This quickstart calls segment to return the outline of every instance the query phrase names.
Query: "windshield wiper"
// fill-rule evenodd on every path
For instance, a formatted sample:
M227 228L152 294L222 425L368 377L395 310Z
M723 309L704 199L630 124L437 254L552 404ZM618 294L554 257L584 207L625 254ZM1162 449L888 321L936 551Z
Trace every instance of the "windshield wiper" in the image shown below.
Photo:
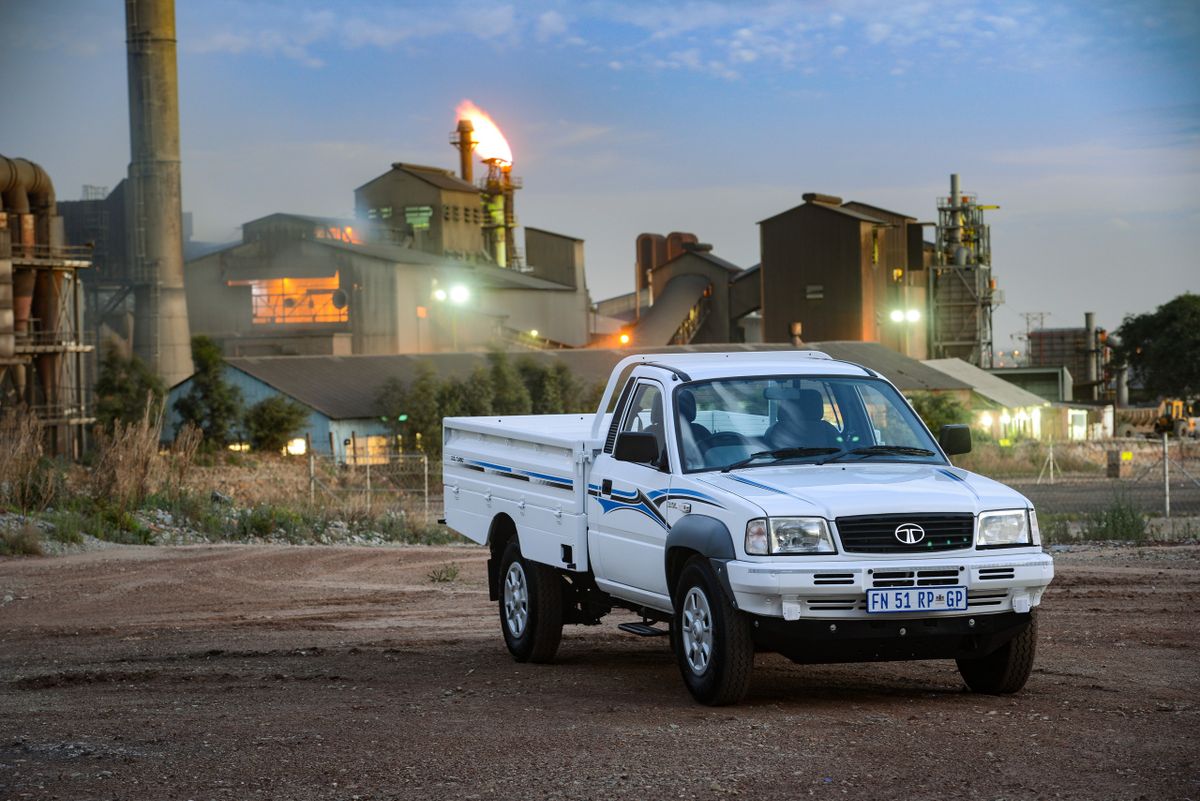
M839 452L839 448L827 447L791 447L774 450L757 452L745 458L724 467L721 472L726 473L734 469L745 466L761 458L771 458L775 461L787 459L830 454Z
M839 453L829 459L824 460L821 464L826 464L837 461L846 456L853 455L865 456L882 455L891 455L914 456L922 457L935 455L933 451L927 449L916 447L893 445L875 445L850 449Z

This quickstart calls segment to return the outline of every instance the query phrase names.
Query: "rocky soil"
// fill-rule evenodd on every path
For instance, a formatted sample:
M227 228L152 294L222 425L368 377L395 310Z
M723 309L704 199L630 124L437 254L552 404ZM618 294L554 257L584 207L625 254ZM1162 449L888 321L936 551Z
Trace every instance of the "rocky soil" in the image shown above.
M1135 547L1071 546L1055 554L1059 574L1043 602L1039 661L1024 693L1006 698L966 693L952 662L796 666L772 654L758 657L751 697L739 707L712 709L695 705L683 688L665 638L641 639L615 630L616 615L597 628L568 627L557 665L516 665L503 647L484 577L485 552L476 548L209 546L112 547L53 558L0 559L0 799L62 799L789 798L1200 798L1200 546Z

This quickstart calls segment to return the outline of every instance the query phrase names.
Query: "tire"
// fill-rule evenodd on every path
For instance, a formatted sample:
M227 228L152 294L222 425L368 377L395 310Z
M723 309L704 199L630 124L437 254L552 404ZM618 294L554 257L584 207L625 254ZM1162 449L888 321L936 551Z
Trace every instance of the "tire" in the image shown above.
M1024 687L1031 673L1036 653L1037 631L1036 613L1031 613L1029 624L1018 635L989 655L979 658L955 660L961 675L969 688L975 693L999 695L1016 693Z
M560 577L554 569L542 564L526 560L521 555L517 539L513 538L505 549L500 566L499 611L501 627L508 650L517 662L549 663L553 661L561 640L563 621L563 595Z
M749 619L731 605L706 560L700 557L694 557L684 567L674 591L673 646L684 683L694 698L701 703L713 706L733 704L742 700L749 689L753 665L754 649Z

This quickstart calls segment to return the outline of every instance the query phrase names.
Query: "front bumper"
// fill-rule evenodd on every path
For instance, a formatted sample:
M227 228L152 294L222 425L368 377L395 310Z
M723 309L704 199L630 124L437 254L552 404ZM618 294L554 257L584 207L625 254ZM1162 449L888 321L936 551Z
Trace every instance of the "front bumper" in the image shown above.
M775 651L798 663L820 663L915 660L924 659L972 659L988 655L1025 630L1033 621L1034 613L1022 614L1008 612L988 615L939 617L899 620L889 616L884 620L842 620L835 623L825 620L805 620L787 621L776 618L754 617L752 631L758 650Z
M731 560L721 566L738 609L751 614L790 621L806 619L849 619L874 620L880 617L866 613L866 591L874 588L966 586L968 595L968 610L933 613L934 618L971 616L1012 612L1024 614L1037 606L1054 573L1052 557L1042 552L1002 552L983 554L974 551L956 556L919 559L862 558L851 560L817 559L802 562L796 559L754 562ZM887 615L894 620L931 617L926 613Z

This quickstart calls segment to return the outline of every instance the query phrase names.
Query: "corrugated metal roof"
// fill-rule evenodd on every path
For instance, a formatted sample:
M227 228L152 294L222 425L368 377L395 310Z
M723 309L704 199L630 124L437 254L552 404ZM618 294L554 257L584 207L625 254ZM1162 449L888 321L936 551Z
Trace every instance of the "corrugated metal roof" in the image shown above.
M397 162L392 164L392 167L438 188L450 191L465 192L479 194L480 190L471 184L464 181L445 169L429 166Z
M875 205L864 203L859 201L851 200L843 204L843 208L848 207L859 207L886 214L911 220L917 220L911 215L883 208Z
M760 224L791 213L802 208L809 207L823 210L875 224L884 224L884 221L842 206L838 206L817 202L807 202L758 221Z
M926 360L924 364L940 372L969 384L976 393L1006 408L1014 409L1038 406L1049 405L1049 401L1039 396L960 359L954 358Z
M245 357L226 359L229 366L245 373L335 420L375 418L378 414L377 399L383 384L392 377L408 382L414 375L419 361L429 362L440 377L468 378L477 367L486 366L486 353L444 353L395 355ZM970 390L971 385L875 343L853 342L809 343L808 348L824 351L833 358L861 364L885 376L902 391L940 390ZM590 385L606 381L614 365L633 351L626 349L578 349L509 353L511 359L529 358L549 366L560 361L569 367L576 379ZM794 350L790 344L747 343L650 347L639 347L637 353L698 353L783 351Z

